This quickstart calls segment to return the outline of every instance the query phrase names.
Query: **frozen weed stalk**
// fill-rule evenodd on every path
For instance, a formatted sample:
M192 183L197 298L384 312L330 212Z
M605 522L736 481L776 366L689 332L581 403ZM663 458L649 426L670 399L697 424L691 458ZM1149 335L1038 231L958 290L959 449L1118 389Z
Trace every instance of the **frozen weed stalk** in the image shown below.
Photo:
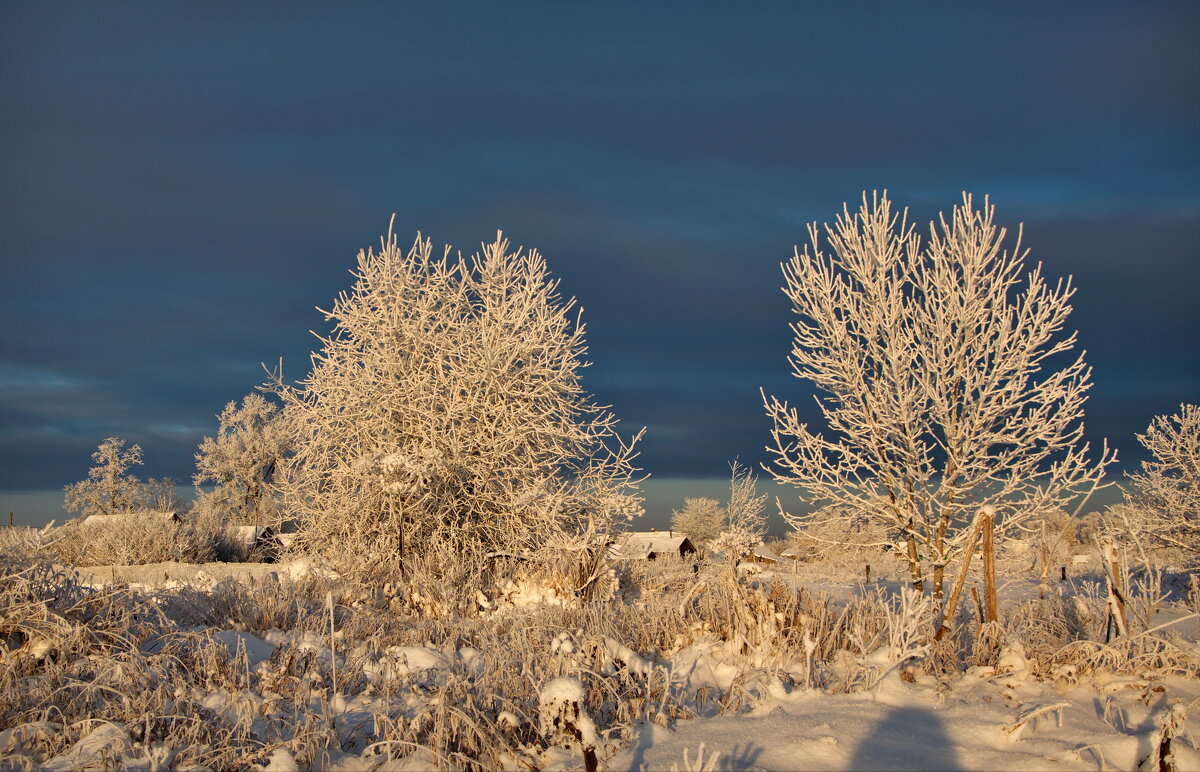
M550 745L581 748L587 772L594 772L597 768L596 750L597 740L596 726L586 711L583 683L577 678L563 676L552 680L544 686L539 695L539 715L542 734Z

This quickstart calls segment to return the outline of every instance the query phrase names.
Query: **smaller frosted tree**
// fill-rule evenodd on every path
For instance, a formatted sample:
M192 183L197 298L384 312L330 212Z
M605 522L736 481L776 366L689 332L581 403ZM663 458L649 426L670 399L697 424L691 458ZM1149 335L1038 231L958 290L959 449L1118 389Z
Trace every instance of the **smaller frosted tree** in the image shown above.
M686 534L697 547L704 547L721 533L725 525L726 513L717 500L703 497L684 498L684 508L673 511L671 524L673 529Z
M773 420L774 478L797 487L819 512L860 514L887 528L890 540L902 541L914 588L923 589L930 568L935 597L941 597L945 570L965 550L974 511L990 505L1001 514L997 535L1001 540L1028 533L1032 519L1063 509L1102 485L1104 467L1116 457L1105 448L1095 460L1083 438L1083 414L1092 372L1081 355L1071 355L1077 335L1064 332L1074 290L1070 281L1049 281L1037 265L1027 274L1020 242L1004 249L1005 230L994 224L994 208L988 203L976 210L971 197L932 224L925 243L903 215L894 213L886 194L864 199L857 214L847 208L824 232L830 252L826 252L816 223L808 229L812 245L784 264L785 292L793 306L791 366L795 376L810 382L820 394L816 403L829 433L813 432L796 407L764 393L765 408ZM796 529L807 528L811 517L783 514Z
M104 440L92 455L95 466L89 470L87 479L64 487L65 497L64 507L67 511L76 512L85 517L95 514L109 515L128 511L138 504L144 492L143 484L127 471L133 466L142 464L142 449L136 444L125 450L125 440L115 437L109 437Z
M1179 549L1194 560L1200 552L1200 405L1183 404L1175 415L1155 417L1144 434L1137 435L1138 439L1151 454L1151 460L1143 462L1141 472L1129 475L1131 486L1127 492L1132 508L1131 519L1140 523L1140 528L1154 544Z
M201 513L222 515L232 521L256 525L263 524L275 516L274 502L270 489L270 482L276 466L288 443L288 432L281 413L276 406L257 393L251 393L243 397L241 407L234 401L229 402L218 416L219 426L216 436L204 438L196 455L197 470L192 480L197 489L197 508ZM207 491L200 489L206 483L215 483L214 487Z
M144 507L161 512L180 512L186 508L186 503L178 496L177 481L171 477L162 478L150 478L142 484L139 498Z

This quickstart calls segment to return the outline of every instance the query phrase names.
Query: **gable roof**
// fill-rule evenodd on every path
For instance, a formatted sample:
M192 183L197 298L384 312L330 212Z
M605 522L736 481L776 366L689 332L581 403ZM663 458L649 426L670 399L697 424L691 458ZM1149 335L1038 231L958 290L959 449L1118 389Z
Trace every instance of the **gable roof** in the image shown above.
M180 516L175 511L135 510L106 515L96 514L85 517L80 523L91 526L98 525L112 525L129 521L152 523L162 525L172 524L181 522Z
M646 559L652 556L672 554L679 555L697 551L687 536L669 531L663 532L651 531L649 532L632 532L623 534L609 547L609 556L614 559Z

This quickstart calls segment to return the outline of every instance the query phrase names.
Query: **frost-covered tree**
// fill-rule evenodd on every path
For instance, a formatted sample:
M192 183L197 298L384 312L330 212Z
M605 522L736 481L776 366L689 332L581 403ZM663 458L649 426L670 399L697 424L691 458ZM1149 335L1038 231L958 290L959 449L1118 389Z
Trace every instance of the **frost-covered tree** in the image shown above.
M684 498L684 507L672 512L671 529L686 534L697 547L704 547L724 530L726 519L726 513L717 500L703 497Z
M142 449L136 444L125 450L125 440L110 436L103 441L92 455L95 465L89 471L87 479L65 487L64 509L86 517L94 514L109 515L128 511L141 503L144 490L142 483L127 471L133 466L142 464Z
M217 417L219 423L216 437L204 437L196 455L197 471L192 479L197 491L196 505L199 512L219 515L231 522L255 525L265 524L277 515L270 484L275 468L289 441L289 433L279 407L253 391L244 397L240 406L234 401L228 403ZM202 485L213 483L211 490L203 490Z
M757 493L757 477L752 469L735 460L731 463L730 494L726 509L726 530L740 534L757 544L761 542L766 533L767 521L765 506L767 495Z
M277 377L275 386L296 429L296 445L279 470L285 506L305 522L304 538L316 547L353 549L362 561L392 561L403 572L406 558L451 543L462 561L489 550L537 550L558 539L597 544L614 523L641 512L632 479L632 447L617 440L615 416L584 391L580 378L586 350L583 325L571 300L563 300L538 251L511 250L502 235L470 259L434 254L431 241L418 237L407 255L390 234L378 250L360 251L353 288L341 294L325 317L335 325L312 358L312 372L294 388Z
M171 477L162 478L149 478L141 486L138 498L143 507L161 512L182 512L186 507L186 503L178 494L177 481Z
M984 505L994 505L1000 516L998 537L1014 534L1032 517L1061 509L1096 487L1113 455L1105 448L1094 461L1083 438L1083 408L1091 376L1083 355L1062 361L1075 346L1077 335L1063 333L1074 289L1069 281L1048 282L1039 265L1026 275L1019 237L1011 251L1001 248L1006 231L993 225L993 206L975 210L970 196L932 227L926 244L902 216L894 214L886 194L864 199L857 215L844 208L834 225L824 227L831 253L822 250L818 226L809 226L811 244L784 265L785 291L798 318L790 325L795 337L790 359L794 376L811 382L823 395L816 400L830 434L814 433L788 403L764 394L765 408L773 420L774 477L797 486L817 506L837 504L886 525L894 539L904 542L914 587L924 588L926 565L931 568L935 594L940 596L945 567L958 556L969 531L970 515ZM795 528L805 528L806 517L784 515Z
M1129 475L1131 485L1127 493L1133 510L1130 514L1153 543L1176 548L1195 560L1200 553L1200 405L1182 404L1178 413L1154 418L1144 434L1137 435L1138 440L1151 453L1151 459L1143 462L1141 472Z
M730 559L736 562L761 543L766 533L765 494L757 494L757 478L753 471L736 460L731 463L730 495L725 510L725 520L720 534L711 544L712 550L726 553Z

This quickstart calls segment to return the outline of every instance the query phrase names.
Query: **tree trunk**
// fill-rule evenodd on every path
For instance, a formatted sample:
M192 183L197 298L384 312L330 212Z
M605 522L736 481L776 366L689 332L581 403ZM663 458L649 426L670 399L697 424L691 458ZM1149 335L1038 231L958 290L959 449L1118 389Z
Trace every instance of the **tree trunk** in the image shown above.
M907 549L907 554L910 565L910 570L914 589L923 593L924 589L924 583L919 562L919 556L916 541L912 531L912 522L910 519L908 531L906 535Z

